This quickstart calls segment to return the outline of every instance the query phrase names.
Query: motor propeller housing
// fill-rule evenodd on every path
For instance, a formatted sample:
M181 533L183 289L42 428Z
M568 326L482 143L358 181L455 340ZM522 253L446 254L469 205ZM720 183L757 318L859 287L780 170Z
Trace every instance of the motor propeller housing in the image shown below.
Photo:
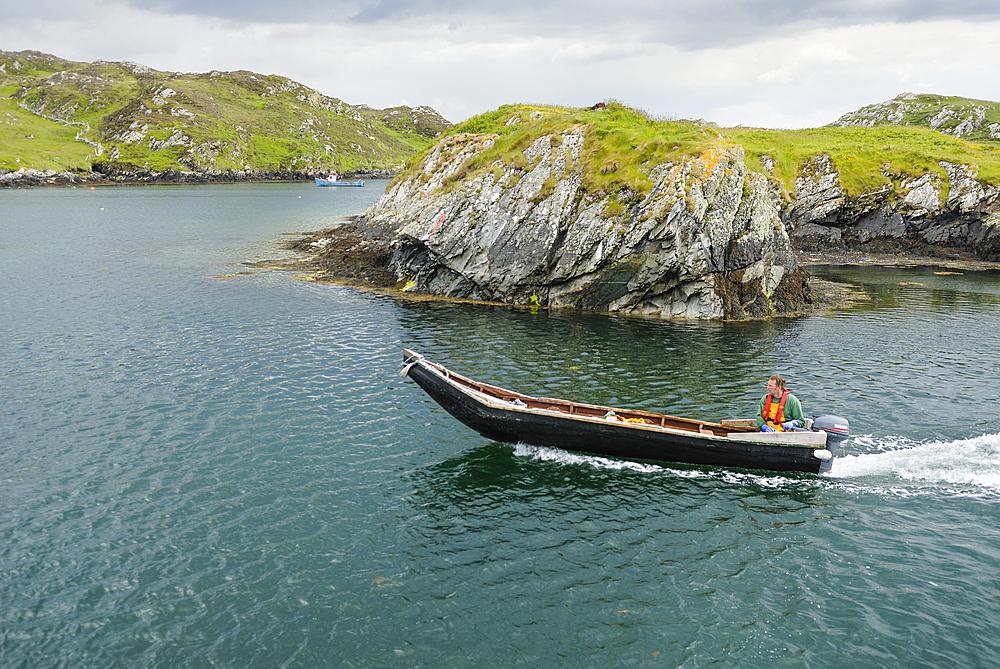
M812 426L812 431L823 431L827 433L827 445L825 451L829 456L825 458L820 468L819 474L828 472L832 469L833 457L841 443L847 439L850 433L849 422L846 418L833 415L824 415L814 418Z

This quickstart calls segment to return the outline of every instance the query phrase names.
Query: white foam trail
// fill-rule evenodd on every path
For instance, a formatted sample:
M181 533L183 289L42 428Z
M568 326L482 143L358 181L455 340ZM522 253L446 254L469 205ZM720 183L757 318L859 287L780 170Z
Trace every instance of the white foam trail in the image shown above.
M625 460L617 460L596 456L582 455L554 448L534 446L518 442L515 446L514 455L524 457L530 457L538 460L555 462L567 465L577 465L586 464L600 469L621 470L626 469L646 473L665 471L663 467L647 464L632 462ZM690 472L696 475L701 472Z
M903 437L894 436L875 438L869 435L860 435L853 438L854 445L880 452L838 456L830 473L823 475L823 479L837 480L837 487L863 485L858 489L875 494L909 495L933 492L915 484L927 484L941 492L941 487L946 486L951 494L968 494L970 487L994 494L1000 494L1000 433L967 439L947 442L917 443ZM520 443L515 445L515 455L572 466L587 465L598 469L615 470L629 470L642 473L661 473L688 479L714 479L734 484L753 484L770 488L779 488L789 485L802 486L802 479L791 479L779 474L768 476L723 470L690 470L575 453L554 448L540 447ZM872 486L868 479L890 479L895 483L889 485L883 480Z
M641 463L625 460L619 460L598 456L579 454L555 448L542 447L519 443L515 445L514 455L566 465L588 465L595 468L619 471L628 470L644 473L660 473L690 479L714 479L733 484L742 484L751 483L770 488L778 488L791 484L800 486L803 481L790 479L779 475L767 476L724 470L683 470L646 463Z
M835 458L833 469L827 476L834 478L881 477L891 476L906 481L980 487L1000 493L1000 433L947 442L913 443L901 438L888 438L875 440L870 437L858 437L856 443L882 449L884 452L842 456Z

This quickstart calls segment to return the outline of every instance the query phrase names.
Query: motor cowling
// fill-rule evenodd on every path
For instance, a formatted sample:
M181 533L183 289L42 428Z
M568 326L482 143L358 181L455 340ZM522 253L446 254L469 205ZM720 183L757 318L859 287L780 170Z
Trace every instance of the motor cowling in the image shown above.
M828 445L832 442L838 444L849 438L850 432L849 421L845 418L833 415L823 415L814 419L812 426L812 431L825 431L827 434Z

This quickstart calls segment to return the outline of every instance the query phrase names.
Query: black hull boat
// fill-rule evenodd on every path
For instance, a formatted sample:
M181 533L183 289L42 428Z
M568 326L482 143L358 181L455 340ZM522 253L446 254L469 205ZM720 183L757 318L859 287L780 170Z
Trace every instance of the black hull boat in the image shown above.
M811 429L761 434L752 419L726 420L718 423L675 417L637 410L629 410L530 396L475 381L455 373L408 349L403 349L404 364L400 377L408 376L451 415L486 438L505 443L522 443L625 459L774 471L794 471L818 474L830 471L837 446L849 436L848 420L835 416L821 416L811 421Z

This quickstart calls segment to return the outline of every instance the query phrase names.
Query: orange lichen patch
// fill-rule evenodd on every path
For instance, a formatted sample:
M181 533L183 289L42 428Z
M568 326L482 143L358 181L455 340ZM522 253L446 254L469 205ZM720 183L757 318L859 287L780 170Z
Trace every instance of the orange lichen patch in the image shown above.
M695 163L692 170L693 175L703 180L708 179L713 173L718 164L728 158L728 153L725 149L718 147L713 147L705 151Z

